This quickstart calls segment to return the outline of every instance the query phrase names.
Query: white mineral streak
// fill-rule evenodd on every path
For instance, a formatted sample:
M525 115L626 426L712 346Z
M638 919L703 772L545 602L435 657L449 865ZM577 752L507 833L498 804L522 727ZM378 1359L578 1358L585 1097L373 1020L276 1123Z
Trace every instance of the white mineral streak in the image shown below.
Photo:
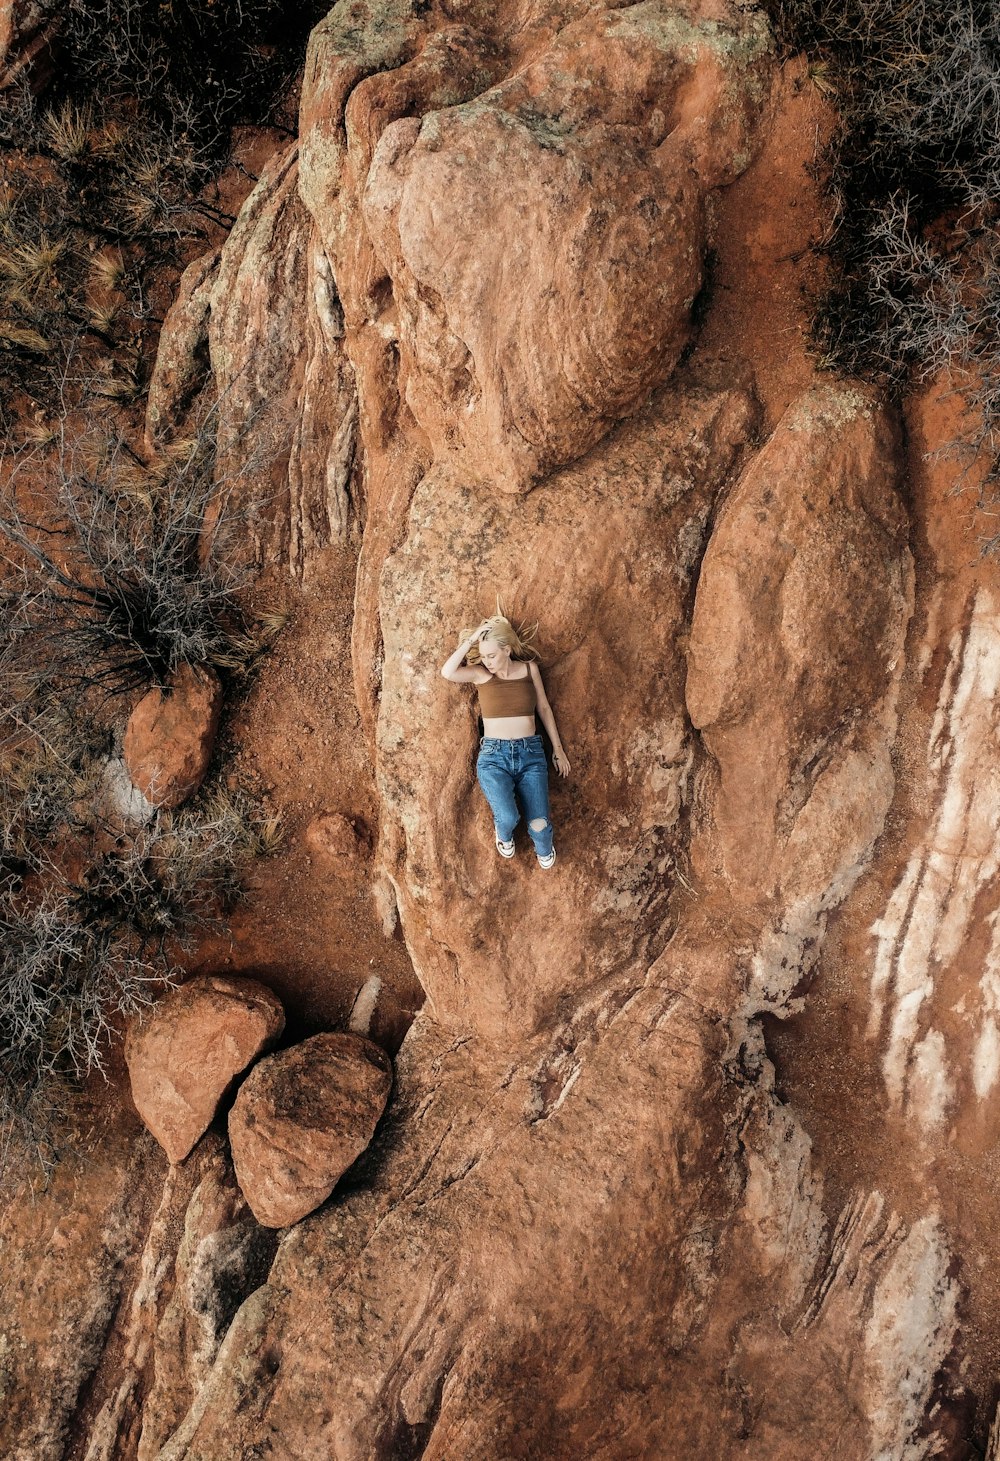
M979 993L982 1005L982 1021L973 1054L972 1077L977 1096L981 1101L989 1095L1000 1075L1000 915L995 911L989 918L992 935L979 986Z
M1000 1461L1000 1405L998 1405L991 1428L988 1440L985 1461Z
M153 1220L142 1256L138 1282L133 1294L127 1325L121 1366L122 1378L117 1388L104 1403L91 1429L85 1461L110 1461L117 1453L117 1442L122 1430L122 1423L131 1403L153 1345L158 1304L173 1265L175 1250L169 1240L170 1223L173 1216L173 1200L181 1169L170 1165L165 1178L162 1198Z
M934 1378L950 1352L957 1325L958 1285L948 1274L950 1256L936 1216L929 1215L913 1225L875 1286L872 1315L865 1329L866 1395L872 1430L871 1461L919 1461L934 1453L927 1438L920 1436L920 1423L930 1400Z
M355 1033L367 1036L370 1031L371 1022L382 987L382 978L373 975L369 977L357 994L349 1016L348 1028Z
M975 921L983 916L977 902L1000 870L1000 770L997 693L1000 688L1000 617L990 592L978 590L966 628L952 636L951 653L928 745L928 806L932 808L928 833L915 848L881 918L871 928L876 940L868 1037L882 1039L889 1027L882 1068L890 1100L928 1130L944 1121L955 1095L945 1036L931 1026L925 1009L940 977L966 947ZM992 944L984 963L982 986L978 994L980 1026L973 1056L972 1082L980 1099L989 1094L1000 1070L1000 941L994 921Z

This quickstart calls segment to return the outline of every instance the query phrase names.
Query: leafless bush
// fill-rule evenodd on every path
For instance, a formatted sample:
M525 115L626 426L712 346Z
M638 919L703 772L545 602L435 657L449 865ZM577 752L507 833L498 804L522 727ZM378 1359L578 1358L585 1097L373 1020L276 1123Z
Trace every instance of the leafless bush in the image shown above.
M11 898L0 899L0 1154L29 1146L41 1151L51 1136L49 1122L59 1103L59 1087L100 1067L106 1039L115 1019L136 1011L172 973L154 965L100 928L90 927L77 916L70 893L63 888L26 907Z
M80 379L105 400L127 408L143 396L148 378L145 366L158 323L149 310L150 283L164 264L179 268L191 239L214 237L234 221L220 202L217 180L229 156L233 124L278 122L301 60L308 30L327 8L325 4L292 5L288 0L187 0L176 7L153 0L71 0L61 11L59 79L42 98L33 97L26 78L0 92L0 431L8 432L27 406L51 410L67 380L67 361L72 354L84 367ZM123 266L112 283L90 267L96 247L114 247Z
M39 676L73 694L117 695L152 685L165 686L181 664L206 664L232 671L248 670L280 626L281 616L266 615L252 623L240 606L239 596L251 568L243 541L253 508L249 484L257 464L252 454L241 463L236 476L218 480L213 412L192 435L167 445L153 460L144 460L122 436L70 440L62 429L55 447L42 459L29 452L13 474L36 475L41 464L48 475L46 495L57 521L40 521L15 505L0 520L9 575L17 575L18 665L23 676L32 664Z
M76 838L87 834L93 827L101 770L102 739L86 721L72 721L67 708L51 702L45 707L13 703L5 696L0 701L0 898L15 893L28 875L43 875L51 862L46 849L59 836Z
M138 77L146 89L149 109L165 115L192 108L192 122L201 136L219 136L235 123L272 121L300 63L307 34L329 8L322 0L292 5L286 0L198 0L182 5L163 6L158 0L70 0L65 19L65 33L75 72L111 96L134 95Z
M111 1031L177 977L174 956L189 947L197 930L220 925L226 912L240 892L242 875L250 860L274 851L281 839L277 820L261 816L247 797L213 791L179 813L161 812L144 828L110 830L99 815L77 829L69 844L52 838L50 825L27 827L27 840L34 843L32 862L46 874L43 879L0 882L0 1166L5 1149L46 1151L61 1095L90 1072L102 1069Z
M841 120L826 162L829 189L836 204L836 227L826 249L833 265L832 282L816 301L815 338L822 357L835 368L877 379L897 391L913 380L948 372L966 390L965 430L950 449L960 458L993 461L981 490L981 504L992 511L1000 484L997 448L1000 443L1000 305L998 221L1000 214L1000 8L981 0L942 5L935 0L763 0L779 37L788 47L813 54L825 88L834 91Z

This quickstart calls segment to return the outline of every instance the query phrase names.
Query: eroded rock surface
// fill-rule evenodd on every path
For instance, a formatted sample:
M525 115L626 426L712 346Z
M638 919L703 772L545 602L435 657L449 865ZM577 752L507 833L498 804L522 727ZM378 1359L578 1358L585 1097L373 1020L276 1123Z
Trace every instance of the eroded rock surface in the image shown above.
M199 976L163 996L146 1016L131 1025L125 1043L133 1100L140 1116L173 1163L183 1161L210 1124L223 1097L239 1074L278 1038L285 1024L281 1001L265 986L253 980Z
M54 74L51 47L57 24L51 17L58 7L43 0L0 0L0 88L16 83L23 73L27 73L34 88L40 88Z
M329 1033L316 1036L262 1060L241 1087L229 1116L229 1132L239 1185L258 1220L274 1228L295 1223L325 1201L342 1175L369 1144L392 1087L392 1063L380 1046L356 1033Z
M341 813L326 812L312 818L305 832L305 841L310 850L328 862L331 866L344 872L349 872L364 846L364 835L351 818Z
M349 155L365 157L364 145L351 149L352 114L381 115L364 187L361 204L376 255L389 278L398 319L401 394L438 459L456 449L465 471L503 491L515 491L582 454L668 374L689 334L691 304L702 280L704 194L733 172L765 88L767 43L763 30L748 23L742 32L687 21L679 12L650 4L572 16L520 69L459 104L391 119L411 72L410 97L434 64L427 51L388 78L370 79L353 93L347 114ZM451 50L451 73L472 89L487 67L487 37L457 26L435 37L434 52ZM700 125L684 122L688 99L698 88ZM724 137L704 137L705 112Z
M152 451L181 427L200 389L204 386L209 372L208 331L212 291L219 264L218 250L212 251L191 263L182 274L176 297L165 319L147 399L146 418L147 447Z
M385 661L378 733L378 772L384 808L381 861L395 891L404 933L435 1014L448 1026L496 1037L529 1035L566 997L586 990L634 951L662 947L667 934L695 752L683 705L685 667L680 636L714 493L736 472L755 415L746 392L705 389L666 394L600 446L584 464L565 469L521 502L477 493L460 474L441 467L423 481L412 499L407 540L384 567L381 598ZM524 614L545 613L544 675L576 773L569 794L553 787L552 814L561 862L551 879L539 879L533 858L499 865L486 802L470 794L478 737L473 694L440 679L441 650L458 641L470 607L482 602L482 585L517 585ZM502 897L506 917L497 920L495 900ZM447 600L439 591L447 572Z

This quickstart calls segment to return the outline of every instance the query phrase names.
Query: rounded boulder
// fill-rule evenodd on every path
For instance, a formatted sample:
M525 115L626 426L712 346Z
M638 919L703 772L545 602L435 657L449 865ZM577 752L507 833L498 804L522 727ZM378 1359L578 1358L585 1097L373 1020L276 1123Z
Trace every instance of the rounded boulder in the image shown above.
M200 975L165 995L126 1035L125 1049L133 1100L141 1119L174 1163L184 1160L210 1124L221 1101L239 1075L280 1036L285 1024L282 1004L270 989L254 980Z
M252 1212L264 1226L283 1227L300 1220L326 1200L345 1171L368 1146L389 1096L393 1079L391 1058L375 1043L354 1033L324 1033L262 1059L244 1083L229 1115L229 1131L236 1177Z
M175 808L193 794L204 779L215 743L222 707L222 686L215 672L204 666L181 665L167 690L153 689L143 697L132 712L124 735L123 754L132 784L154 807Z

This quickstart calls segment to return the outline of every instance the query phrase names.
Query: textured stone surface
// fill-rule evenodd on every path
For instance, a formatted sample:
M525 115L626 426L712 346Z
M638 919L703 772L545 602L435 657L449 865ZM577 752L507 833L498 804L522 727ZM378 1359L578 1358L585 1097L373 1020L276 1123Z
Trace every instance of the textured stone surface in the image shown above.
M351 818L339 813L322 813L310 821L305 832L306 845L313 852L346 871L350 871L364 846L364 837Z
M146 415L147 446L152 451L178 429L209 373L208 330L212 289L219 265L219 250L212 250L191 263L182 274L176 297L165 318L147 398Z
M174 1163L184 1159L210 1124L221 1100L235 1078L263 1051L279 1037L285 1022L280 1000L265 986L253 980L199 976L163 996L145 1017L130 1027L125 1046L133 1099L138 1113Z
M221 1136L212 1133L185 1168L170 1168L138 1256L130 1298L118 1320L120 1340L116 1381L89 1426L86 1461L150 1461L191 1404L192 1391L205 1376L235 1309L266 1275L274 1249L273 1236L257 1226L237 1190Z
M688 334L690 305L701 283L701 193L718 179L699 175L676 136L666 143L679 94L709 59L714 36L649 5L640 19L634 8L568 24L536 60L466 104L389 123L375 148L362 202L376 254L388 272L397 309L404 399L439 457L458 447L467 472L506 491L516 490L580 454L639 403L671 369ZM745 65L764 46L750 33L735 44Z
M888 749L898 665L881 653L860 685L850 665L872 649L872 620L859 612L831 640L812 639L807 699L781 663L769 677L746 665L739 704L750 726L766 714L777 745L762 805L782 807L781 832L747 868L726 856L744 782L754 777L761 749L751 734L711 748L732 758L726 776L692 746L702 790L691 861L704 872L673 937L655 962L627 955L624 937L588 921L600 882L577 852L566 923L533 892L532 948L502 962L520 972L555 924L566 956L570 919L585 950L614 947L620 959L530 1046L483 1041L504 922L524 935L529 913L505 890L503 918L462 944L460 835L434 803L456 757L444 746L439 774L407 752L421 741L406 722L426 701L418 676L428 656L387 655L381 739L385 805L395 807L395 784L428 788L404 822L407 861L395 870L403 917L435 1013L470 1022L479 1040L448 1039L425 1014L401 1051L400 1096L371 1169L374 1190L313 1225L279 1257L268 1324L302 1360L270 1377L247 1357L263 1352L250 1313L238 1343L244 1360L171 1456L221 1457L234 1435L247 1442L242 1397L252 1390L289 1453L390 1456L420 1436L426 1456L620 1456L640 1454L797 1456L833 1433L852 1456L912 1434L955 1333L955 1291L939 1226L932 1219L909 1229L875 1193L857 1197L867 1213L846 1304L806 1136L775 1098L742 966L807 891L828 905L843 896L884 820L889 798L877 752ZM779 513L753 506L754 550L741 591L727 600L726 634L738 635L765 596L760 584L787 550L801 490L816 505L826 533L801 538L822 555L835 593L871 534L875 535L884 645L900 645L909 613L909 565L894 493L898 450L889 422L860 396L800 402L791 416L811 482L790 466ZM388 565L383 592L418 631L428 595L418 550L437 522L491 552L471 495L450 497L435 477L440 513L413 503L407 549ZM633 654L671 640L664 573L644 587L643 554L659 546L646 518L630 537L625 516L615 537L641 601L652 606ZM715 593L714 566L757 488L757 457L728 495L707 549L698 592ZM704 423L687 456L712 476L709 421L746 433L752 417L689 396L662 416ZM681 805L673 780L654 778L647 740L638 782L671 849L683 834L662 808ZM620 654L629 626L614 616L615 556L604 544L602 617L575 610L594 644L604 626ZM765 875L804 821L817 829L785 903ZM627 479L641 511L643 479L632 456L615 472L631 423L589 465L604 486ZM306 1347L317 1274L329 1271L334 1340L326 1356ZM803 1381L823 1354L824 1381L811 1387L808 1418L784 1389L768 1391L774 1353ZM919 1269L928 1305L899 1318L897 1285ZM634 423L636 440L655 440L662 478L676 473L651 411ZM847 794L868 812L856 836L830 835ZM856 756L848 705L861 702L872 726L868 756ZM302 1420L312 1388L326 1382L331 1421ZM556 607L588 577L578 568L551 574ZM777 487L787 422L760 453ZM848 1379L858 1346L869 1343L872 1365L862 1393ZM619 723L590 729L610 768ZM688 693L697 702L703 642L693 634ZM746 1425L743 1396L753 1396L755 1453L735 1441ZM589 521L561 475L559 500L573 522ZM828 768L839 768L841 797L824 804L819 787ZM705 1376L725 1369L731 1383L705 1406ZM448 941L450 962L412 932L413 923ZM686 535L668 512L662 534L676 555ZM822 766L809 763L819 717L828 732ZM520 510L537 536L555 514L529 517L544 487ZM591 656L580 672L589 686L610 682ZM643 679L635 669L615 678L618 700ZM540 566L560 564L558 541L543 539ZM740 923L732 924L734 880L744 900ZM834 489L848 474L855 494L846 504ZM487 916L502 896L492 890L481 906Z
M664 393L579 463L562 470L523 501L473 491L462 474L440 467L426 477L412 498L406 540L384 567L380 600L385 656L378 724L378 778L384 810L378 859L394 893L407 945L436 1015L448 1026L490 1037L523 1038L639 951L655 955L668 938L677 888L676 853L690 801L695 749L685 713L682 627L715 493L738 471L754 419L753 401L739 389L716 392L708 386ZM531 856L500 864L495 852L491 816L473 777L479 732L473 691L443 681L438 667L467 624L491 609L494 587L507 594L516 585L518 614L544 620L544 680L575 775L566 790L551 777L551 813L561 865L543 881Z
M209 302L208 336L212 371L219 398L219 437L227 470L246 477L258 500L270 490L258 552L286 561L296 573L304 573L310 555L349 535L357 410L352 368L342 352L342 312L328 259L298 195L298 147L292 145L267 165L224 245Z
M348 315L348 345L361 373L376 360L372 324L383 336L378 394L383 400L393 372L385 344L397 353L399 398L428 437L435 457L458 451L467 472L510 492L581 454L667 374L687 337L690 306L701 280L703 194L746 164L751 122L764 101L768 71L766 32L755 19L693 22L654 2L622 11L535 10L519 36L482 14L437 30L418 46L416 12L393 6L390 26L359 27L359 13L337 10L314 34L304 103L303 192L325 237ZM356 192L371 244L345 236L332 195ZM380 70L355 86L340 118L344 82L374 61ZM404 64L383 71L391 47ZM341 129L346 153L328 143Z
M28 72L33 89L40 89L51 77L54 71L51 44L57 25L50 18L58 6L39 0L0 0L0 86L12 83L23 70Z
M141 1408L141 1430L135 1454L138 1461L152 1461L183 1418L206 1381L236 1310L265 1278L275 1247L273 1235L256 1223L236 1185L231 1162L219 1137L200 1147L195 1183L185 1210L175 1258L168 1246L163 1265L168 1279L151 1346L155 1381Z
M822 795L827 816L838 799L839 835L874 840L866 821L865 791L855 805L850 802L851 782L866 787L862 766L849 767L845 786L837 772L848 748L860 760L871 756L871 741L886 758L884 724L874 714L901 656L913 585L904 513L896 492L900 455L897 430L884 408L853 389L818 388L792 406L723 506L700 572L689 645L686 699L692 722L719 768L717 827L723 868L745 898L767 895L808 875L810 849L818 865L827 866L828 848L817 849L815 836L789 837L801 816L816 817L815 797Z
M35 0L0 0L0 69L6 64L10 52L20 39L40 22L43 12L42 6Z
M204 778L213 751L222 708L222 687L217 675L209 668L184 665L177 671L167 692L153 689L142 698L129 717L123 741L123 756L133 785L153 806L171 808L178 806L196 791Z
M620 417L633 410L668 372L688 335L690 308L700 283L705 197L749 163L771 71L760 21L728 9L705 20L654 1L625 11L581 5L471 6L451 22L402 1L336 7L311 36L302 96L299 186L336 280L344 321L344 347L357 383L359 437L364 453L364 533L358 568L354 638L354 671L359 710L374 742L382 642L380 580L385 560L401 542L412 491L435 460L491 496L522 489L547 469L580 456ZM582 269L601 305L595 309L578 279Z
M103 1355L116 1313L128 1295L128 1263L135 1246L142 1243L145 1193L162 1178L158 1172L150 1181L150 1169L163 1164L152 1140L139 1127L127 1146L103 1134L66 1152L46 1183L39 1180L37 1168L11 1169L8 1157L4 1162L5 1201L0 1207L0 1379L0 1452L7 1461L62 1461L70 1444L76 1412Z
M344 1172L368 1146L392 1087L392 1064L385 1052L371 1041L352 1033L321 1034L262 1060L241 1087L229 1117L229 1130L238 1182L258 1221L277 1228L296 1222L325 1201Z

